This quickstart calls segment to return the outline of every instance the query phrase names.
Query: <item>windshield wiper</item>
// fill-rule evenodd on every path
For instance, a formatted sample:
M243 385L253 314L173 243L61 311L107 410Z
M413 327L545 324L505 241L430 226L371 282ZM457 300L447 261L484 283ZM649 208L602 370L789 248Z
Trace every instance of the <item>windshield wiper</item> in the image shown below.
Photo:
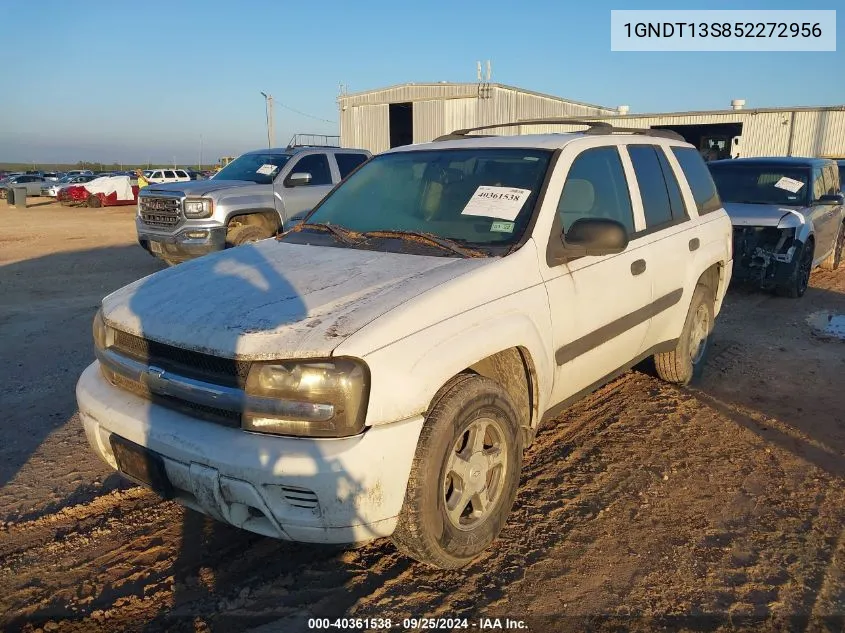
M457 240L443 237L432 233L400 230L377 230L360 233L366 237L377 237L389 238L393 237L410 241L422 240L441 248L469 258L487 257L487 255L480 251L462 246Z
M288 232L296 232L307 229L311 229L330 233L340 242L348 245L355 246L361 243L361 234L341 226L324 223L299 223Z

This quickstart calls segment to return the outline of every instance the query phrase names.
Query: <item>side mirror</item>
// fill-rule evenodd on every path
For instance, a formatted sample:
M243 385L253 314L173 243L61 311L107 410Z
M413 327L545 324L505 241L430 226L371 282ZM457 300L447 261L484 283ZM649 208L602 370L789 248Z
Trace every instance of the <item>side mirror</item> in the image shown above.
M615 220L602 218L583 218L574 222L569 229L561 236L566 254L571 257L586 256L599 256L620 253L624 251L629 242L627 231L624 225Z
M285 185L289 187L293 187L304 186L310 184L312 177L310 173L304 172L297 172L289 175L285 181Z
M829 194L823 195L818 199L818 203L825 205L845 205L845 194L841 193L836 194Z

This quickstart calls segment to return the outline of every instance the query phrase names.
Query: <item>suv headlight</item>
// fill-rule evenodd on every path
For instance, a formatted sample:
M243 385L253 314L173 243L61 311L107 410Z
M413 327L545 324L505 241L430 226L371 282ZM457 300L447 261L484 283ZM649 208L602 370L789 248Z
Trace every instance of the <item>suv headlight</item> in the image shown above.
M246 430L264 433L316 437L345 437L358 434L363 431L369 392L369 371L363 363L347 358L336 359L266 362L253 363L246 384L247 397L242 418L242 427Z
M92 326L94 343L96 349L103 350L110 344L109 337L109 329L105 322L103 317L102 308L100 308L95 315Z
M184 213L186 218L197 219L210 217L213 212L213 200L206 198L186 198L183 204Z

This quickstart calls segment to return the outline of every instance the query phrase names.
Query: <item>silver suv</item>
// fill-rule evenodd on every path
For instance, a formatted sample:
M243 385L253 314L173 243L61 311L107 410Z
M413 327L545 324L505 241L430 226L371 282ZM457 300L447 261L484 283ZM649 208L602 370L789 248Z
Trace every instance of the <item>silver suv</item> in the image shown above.
M240 156L209 180L154 184L142 189L139 195L136 222L139 244L152 255L171 265L229 247L253 242L270 237L300 220L337 184L372 155L364 150L305 146L252 151Z

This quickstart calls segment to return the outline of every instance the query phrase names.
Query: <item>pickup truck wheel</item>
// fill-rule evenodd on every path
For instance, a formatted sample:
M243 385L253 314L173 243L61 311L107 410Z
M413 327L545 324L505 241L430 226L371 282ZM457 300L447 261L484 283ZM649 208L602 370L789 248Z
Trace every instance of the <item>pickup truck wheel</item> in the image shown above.
M102 206L99 198L96 195L90 194L87 199L87 206L90 208L99 208Z
M654 356L655 367L659 377L668 382L685 385L698 380L705 364L714 322L714 303L713 290L702 284L698 284L695 289L683 329L675 348L669 352L659 353Z
M839 230L833 251L824 261L820 266L822 269L829 270L836 270L840 267L844 249L845 251L845 223L839 226Z
M399 550L418 561L443 569L463 567L490 545L502 529L513 505L520 477L523 447L516 409L506 391L495 382L485 377L467 374L459 376L445 386L428 414L418 442L403 506L392 539Z
M253 225L236 225L227 230L226 243L226 247L233 247L256 242L265 238L271 237L271 234L261 227Z
M799 298L804 295L809 284L810 275L813 267L814 247L814 241L808 241L802 248L800 252L795 266L788 280L776 289L778 295L792 298Z

